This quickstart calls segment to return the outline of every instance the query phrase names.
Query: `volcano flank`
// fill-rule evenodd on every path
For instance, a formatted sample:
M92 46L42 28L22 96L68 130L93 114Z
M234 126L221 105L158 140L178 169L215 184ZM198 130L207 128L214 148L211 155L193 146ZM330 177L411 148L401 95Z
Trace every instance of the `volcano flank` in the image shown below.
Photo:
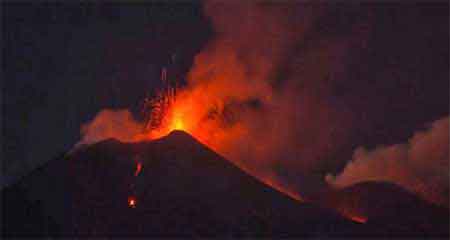
M152 141L133 143L123 143L113 139L106 140L95 144L82 146L70 154L54 159L19 182L3 191L3 220L3 236L20 237L50 236L54 237L79 236L99 237L103 236L118 237L162 237L226 236L231 237L251 236L256 237L327 237L365 236L383 233L382 227L350 221L334 211L319 207L309 203L301 203L261 182L257 179L249 175L184 132L175 131L166 137Z

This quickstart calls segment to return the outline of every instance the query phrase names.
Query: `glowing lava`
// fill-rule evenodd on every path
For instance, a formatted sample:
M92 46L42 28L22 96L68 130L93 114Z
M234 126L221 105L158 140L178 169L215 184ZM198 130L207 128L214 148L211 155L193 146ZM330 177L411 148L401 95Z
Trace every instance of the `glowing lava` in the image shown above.
M336 209L340 214L346 218L358 223L366 223L368 219L368 217L359 210L353 207L345 206L339 206L341 207L337 207Z
M146 123L146 132L142 134L141 138L153 140L167 136L173 131L178 130L184 131L188 133L197 140L213 150L229 159L233 159L233 157L228 155L229 144L247 134L245 127L237 123L226 123L224 119L224 105L217 102L213 96L207 94L201 89L176 89L168 87L160 92L155 99L149 100L151 109L148 123ZM304 201L298 194L288 190L278 185L276 180L269 177L253 172L238 162L234 161L240 168L251 175L256 176L266 184L282 192L299 201Z
M178 116L174 116L169 127L169 132L173 131L174 130L185 130L185 126L182 117Z
M136 138L157 139L166 136L175 130L181 130L189 133L193 136L196 136L194 129L199 124L196 111L200 106L197 104L193 104L186 95L180 92L177 92L177 89L170 87L168 89L160 91L156 98L149 100L150 106L144 106L151 109L145 129L146 132Z
M137 176L139 176L137 175L141 172L142 168L142 163L138 162L136 166L136 170L134 175Z
M128 206L131 208L135 208L137 203L137 201L135 197L134 196L130 196L128 199Z
M360 216L348 216L352 221L360 223L366 223L367 219L367 218Z

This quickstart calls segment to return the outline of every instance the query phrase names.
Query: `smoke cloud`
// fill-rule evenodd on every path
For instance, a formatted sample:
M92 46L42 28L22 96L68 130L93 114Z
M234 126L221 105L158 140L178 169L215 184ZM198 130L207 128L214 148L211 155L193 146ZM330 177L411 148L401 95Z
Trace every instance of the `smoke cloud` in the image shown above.
M356 133L354 111L337 93L340 86L348 87L352 93L351 83L343 83L349 70L348 62L365 47L371 32L371 14L335 24L331 5L287 3L279 4L250 1L237 2L207 1L204 6L204 12L213 25L214 36L196 56L187 77L187 86L179 90L173 103L175 111L171 116L178 119L176 123L199 140L230 160L259 177L302 193L310 182L297 183L301 176L323 171L324 166L330 166L331 161L345 163L335 157ZM354 160L348 164L342 174L336 177L329 175L327 181L340 187L349 185L361 180L377 179L393 181L422 194L430 192L442 197L441 186L446 188L448 198L448 125L442 121L435 122L430 132L417 135L407 144L367 151L361 148L355 152ZM123 141L136 141L143 128L143 123L136 122L127 110L113 111L107 110L99 113L93 121L82 127L82 143L87 144L107 138L113 137ZM430 186L440 186L437 190L431 190Z
M298 169L309 171L316 166L318 162L332 152L337 140L345 138L345 132L340 130L347 125L349 118L343 114L347 110L327 98L327 82L330 75L336 74L346 56L347 47L345 38L329 38L325 41L308 41L307 36L314 36L312 29L324 11L324 6L297 4L265 4L261 3L227 4L220 2L206 2L205 12L210 18L217 36L195 57L195 62L188 76L189 88L187 92L202 105L203 112L197 115L206 115L212 108L222 116L233 116L220 127L215 127L217 145L214 141L209 144L228 158L253 168L258 168L258 172L266 170L271 172L280 165L284 167L291 165ZM309 48L303 48L307 43Z
M87 144L92 144L106 139L113 138L119 140L123 142L132 142L137 140L136 136L138 136L142 131L142 124L136 121L128 110L120 110L104 109L98 113L92 121L86 123L81 126L81 131L82 139L78 142L76 146Z
M351 44L348 37L328 36L324 38L318 38L312 28L325 11L324 5L293 4L279 4L248 2L240 3L225 3L221 1L207 1L204 7L205 13L211 20L216 35L197 56L187 78L188 86L177 94L177 101L182 103L184 118L195 124L190 130L200 128L209 133L199 136L212 148L234 161L247 166L260 172L264 170L271 172L278 167L291 165L302 171L306 172L317 166L319 161L325 159L332 154L337 141L345 138L346 132L342 128L350 123L346 109L328 97L330 76L338 75ZM113 136L124 141L130 141L139 124L135 122L117 124L121 120L132 120L124 111L101 113L92 122L84 127L82 143L89 143ZM122 131L126 127L130 127L131 132ZM360 34L356 31L352 36ZM315 39L310 41L308 37Z
M353 159L348 163L341 173L336 176L330 175L326 175L326 180L333 185L340 188L352 185L359 182L368 181L385 181L395 183L419 195L423 198L430 201L441 205L448 206L449 196L449 117L447 117L433 122L430 130L417 132L407 143L388 146L382 146L370 151L360 147L354 153Z
M326 35L316 32L315 28L320 18L326 11L326 5L293 4L289 3L280 4L253 2L235 3L207 1L204 7L206 16L211 20L216 35L196 57L187 77L188 86L178 92L175 104L178 111L175 115L184 120L186 130L213 149L257 176L279 183L284 182L287 175L295 175L309 173L319 167L337 151L338 142L346 142L351 122L351 115L345 106L336 101L330 94L334 79L340 76L351 49L357 48L354 39L364 39L366 33L357 27L351 27L345 35L332 34ZM113 111L106 110L99 113L93 121L82 127L82 143L87 144L111 137L117 138L122 141L135 141L134 135L139 134L142 124L134 121L127 110Z

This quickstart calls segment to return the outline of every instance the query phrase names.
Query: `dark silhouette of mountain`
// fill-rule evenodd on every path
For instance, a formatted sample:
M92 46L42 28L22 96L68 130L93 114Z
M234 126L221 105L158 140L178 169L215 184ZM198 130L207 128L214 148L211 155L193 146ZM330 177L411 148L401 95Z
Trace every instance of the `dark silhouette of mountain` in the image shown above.
M26 236L30 237L43 236L112 236L116 237L143 236L187 237L198 236L274 236L278 237L341 236L366 232L364 226L345 219L331 211L308 204L300 203L260 182L217 154L202 145L186 133L174 132L168 136L157 141L134 143L122 143L115 140L108 140L89 146L85 146L62 158L54 159L19 182L3 191L3 237ZM138 162L142 168L137 172Z
M350 220L335 211L309 203L301 203L270 187L246 173L227 160L209 149L184 132L176 131L164 138L153 141L134 143L123 143L110 139L88 146L83 146L70 154L52 160L16 184L3 190L2 199L3 214L2 237L181 237L327 237L357 237L402 235L389 232L390 228L378 222L362 224Z
M449 221L450 213L449 209L444 207L435 205L420 198L416 195L393 183L369 181L356 184L340 190L332 190L325 194L315 197L314 201L323 206L338 210L342 214L358 220L364 221L368 224L379 227L379 234L392 236L445 238L449 238Z

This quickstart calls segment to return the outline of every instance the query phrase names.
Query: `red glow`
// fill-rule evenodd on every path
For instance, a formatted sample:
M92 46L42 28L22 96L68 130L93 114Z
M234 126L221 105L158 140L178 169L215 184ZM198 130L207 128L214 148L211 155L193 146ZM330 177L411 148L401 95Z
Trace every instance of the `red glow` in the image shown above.
M137 201L135 197L134 196L130 196L128 199L128 206L131 208L135 208L137 203Z
M238 122L231 126L224 127L219 116L209 114L214 111L221 112L225 106L218 104L211 104L211 102L216 103L214 96L206 93L203 89L199 88L189 89L181 89L169 88L160 92L155 99L148 101L152 110L150 113L149 121L146 125L144 133L140 134L135 137L136 141L147 139L157 139L166 136L175 130L181 130L188 133L200 142L222 155L231 159L234 159L227 155L229 144L246 135L247 129ZM299 201L303 201L300 195L278 185L276 180L251 171L235 162L243 170L252 175L255 175L266 184L282 192ZM141 167L138 165L135 175L138 175Z
M140 173L142 169L142 163L140 162L138 162L136 166L136 170L134 175L137 176L138 176L139 172Z
M146 120L143 127L144 131L134 136L133 141L154 140L168 135L175 130L180 130L186 132L200 142L231 161L243 170L251 175L255 176L264 183L302 202L302 198L298 194L290 191L284 186L280 186L280 182L270 173L264 173L250 168L240 161L240 151L233 151L240 142L245 141L256 149L255 159L265 159L258 156L264 156L271 143L267 142L253 142L253 138L249 137L252 130L249 126L249 120L243 121L235 121L227 119L229 108L229 99L239 102L255 98L261 99L261 101L269 101L272 97L270 92L266 91L266 85L258 86L255 94L254 84L248 84L245 80L245 70L235 54L225 49L221 49L211 62L207 55L202 55L198 57L195 68L189 73L188 78L189 86L182 88L171 85L167 80L167 69L162 69L161 78L164 86L156 96L145 101L143 110ZM232 85L228 79L235 79Z
M349 216L350 219L355 222L361 223L365 223L367 220L367 218L360 216Z
M366 214L361 211L361 209L359 209L353 206L345 205L347 206L340 206L335 209L342 214L342 215L348 219L358 223L366 223L368 219Z

